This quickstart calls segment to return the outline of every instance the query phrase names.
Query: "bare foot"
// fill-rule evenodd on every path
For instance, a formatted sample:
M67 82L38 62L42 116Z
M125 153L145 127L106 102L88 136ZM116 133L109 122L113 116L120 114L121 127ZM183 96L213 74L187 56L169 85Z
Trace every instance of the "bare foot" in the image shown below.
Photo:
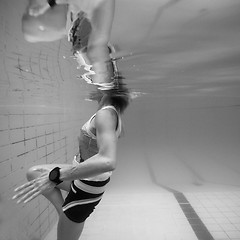
M50 7L47 1L48 0L32 0L29 9L29 15L36 17L45 13Z

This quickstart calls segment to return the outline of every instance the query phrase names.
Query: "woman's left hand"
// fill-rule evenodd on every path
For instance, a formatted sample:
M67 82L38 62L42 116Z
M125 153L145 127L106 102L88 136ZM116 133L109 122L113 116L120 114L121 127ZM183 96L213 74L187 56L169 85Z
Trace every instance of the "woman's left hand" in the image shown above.
M41 176L31 181L30 181L15 189L16 195L14 195L12 199L18 199L17 202L18 203L22 202L26 203L32 200L42 193L52 189L56 186L56 184L50 181L49 178L49 172L44 172Z
M32 1L28 11L29 15L34 16L32 17L36 17L45 13L50 7L47 1L48 0L35 0L33 1Z

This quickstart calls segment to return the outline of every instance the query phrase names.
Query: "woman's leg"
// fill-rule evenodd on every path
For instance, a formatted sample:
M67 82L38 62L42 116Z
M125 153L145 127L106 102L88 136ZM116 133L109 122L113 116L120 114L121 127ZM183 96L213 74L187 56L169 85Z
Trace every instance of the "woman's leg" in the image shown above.
M64 181L53 189L49 191L44 192L42 195L45 197L53 204L57 211L59 215L59 216L63 213L62 208L62 207L64 200L60 189L64 190L68 192L69 192L70 188L71 181ZM68 164L49 164L47 165L40 165L32 167L28 170L27 175L27 179L30 181L34 179L39 177L44 171L49 171L53 169L53 168L57 166L62 168L66 167L70 167L69 166Z
M77 223L72 221L66 216L64 212L60 215L59 219L57 231L57 240L78 240L82 232L84 226L84 222L80 223Z
M42 194L44 196L54 205L59 215L59 219L57 233L57 240L78 240L82 232L84 226L84 222L80 223L76 223L70 220L65 214L62 209L62 207L64 200L62 196L61 190L64 190L68 192L70 191L71 181L64 181L53 189ZM47 165L40 165L32 167L31 167L27 173L27 178L29 181L34 179L38 177L45 171L49 171L58 166L59 168L69 167L69 164L49 164Z

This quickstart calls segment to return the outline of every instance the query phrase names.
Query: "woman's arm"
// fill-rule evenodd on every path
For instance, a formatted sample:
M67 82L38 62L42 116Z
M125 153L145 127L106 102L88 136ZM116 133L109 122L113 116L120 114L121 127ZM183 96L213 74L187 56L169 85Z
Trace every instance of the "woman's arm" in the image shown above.
M93 76L93 83L102 83L111 82L112 73L112 69L109 69L109 64L110 58L109 53L108 44L110 40L112 26L114 17L115 5L115 0L104 0L93 12L91 20L92 31L89 38L88 45L87 56L93 66L93 70L95 71L96 75Z
M115 0L105 0L101 2L101 3L98 7L93 10L92 16L90 20L91 20L92 28L92 33L89 40L89 47L94 47L105 46L107 45L109 41L114 17L115 5Z

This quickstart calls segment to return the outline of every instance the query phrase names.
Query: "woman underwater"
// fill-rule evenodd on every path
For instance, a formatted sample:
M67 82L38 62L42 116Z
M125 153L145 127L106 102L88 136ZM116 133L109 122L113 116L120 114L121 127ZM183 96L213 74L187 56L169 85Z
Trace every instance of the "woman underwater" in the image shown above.
M29 182L15 189L16 194L12 199L18 199L18 202L28 202L41 194L47 198L55 207L59 215L57 234L57 240L78 240L83 230L85 220L87 219L101 199L109 181L113 171L115 170L117 161L116 156L117 142L122 132L122 126L121 115L129 104L129 93L127 89L124 85L115 82L115 87L110 90L97 90L90 98L98 101L98 110L81 128L79 139L79 153L75 156L72 164L49 164L30 167L27 173L27 178ZM64 199L60 190L64 190L68 192L67 197Z

